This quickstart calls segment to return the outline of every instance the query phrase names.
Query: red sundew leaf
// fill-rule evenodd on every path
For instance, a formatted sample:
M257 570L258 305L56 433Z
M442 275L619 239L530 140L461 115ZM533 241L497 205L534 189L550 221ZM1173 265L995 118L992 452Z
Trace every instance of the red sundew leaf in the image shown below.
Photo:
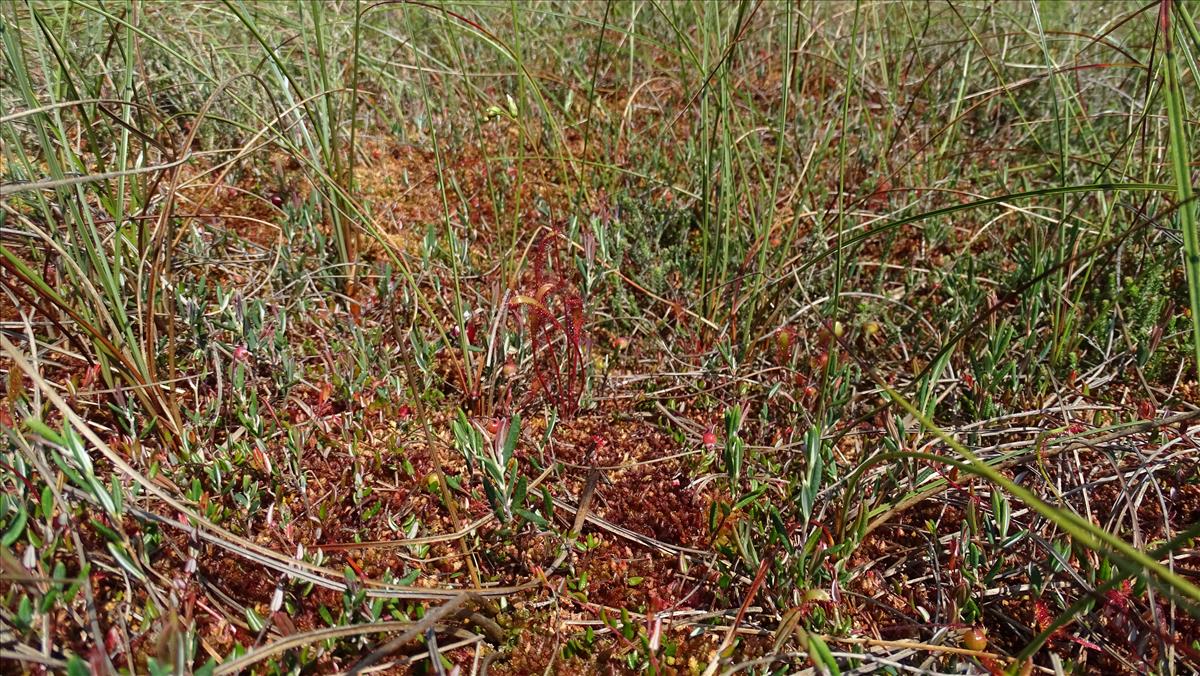
M574 345L578 349L582 333L583 319L583 306L582 299L577 296L573 295L566 299L567 319L570 332L570 336Z
M577 411L584 381L583 351L584 325L583 302L570 284L557 249L559 234L554 232L541 238L533 245L530 257L533 273L532 288L514 295L509 302L509 308L515 311L517 307L524 306L525 313L514 313L519 326L522 319L527 330L532 356L533 378L528 394L530 401L539 389L544 401L557 407L563 415L573 416Z
M1040 632L1043 631L1053 623L1054 617L1048 605L1043 599L1039 598L1034 600L1034 612L1035 622ZM1062 627L1052 633L1050 638L1054 638L1062 635Z
M1070 640L1085 648L1099 652L1103 650L1099 645L1077 636L1071 636Z
M89 388L97 379L100 369L100 364L96 363L89 367L86 371L81 383L81 388Z
M535 284L541 286L545 278L545 271L547 259L547 248L549 244L548 238L543 237L535 246L532 255L532 260L534 272Z
M551 281L546 281L539 284L537 289L534 294L535 299L543 303L547 303L549 298L558 289L558 283Z
M1119 589L1114 589L1109 591L1105 594L1109 608L1123 614L1129 613L1129 603L1132 592L1132 585L1128 579L1123 581Z

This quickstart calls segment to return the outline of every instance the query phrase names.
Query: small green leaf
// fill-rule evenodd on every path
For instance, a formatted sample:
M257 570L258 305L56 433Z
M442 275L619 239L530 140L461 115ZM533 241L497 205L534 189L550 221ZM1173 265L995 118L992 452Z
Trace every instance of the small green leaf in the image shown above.
M265 621L257 613L254 609L247 607L245 610L245 615L247 623L252 631L257 632L261 631L265 625Z
M10 548L21 536L24 532L28 517L28 514L23 505L18 505L15 519L0 539L0 545L6 548Z
M33 611L32 604L28 595L22 595L18 604L16 619L16 624L23 629L28 629L32 627L33 617Z
M545 529L550 527L549 522L541 516L535 512L523 509L515 509L514 512L523 519L541 528Z
M120 542L122 539L121 535L113 529L103 524L95 519L90 519L89 522L91 526L105 536L105 538L111 541Z
M840 671L836 660L827 645L821 637L810 633L808 635L809 657L818 671L825 674L829 674L833 676L840 676Z
M328 626L335 626L336 624L329 609L324 605L320 605L318 608L318 613Z
M51 587L39 604L39 613L44 614L48 613L53 607L58 598L59 593L57 588Z
M514 453L519 440L520 432L521 419L519 414L514 414L508 426L507 434L504 442L502 463L507 466Z
M124 569L140 581L145 582L146 578L140 567L130 555L118 543L110 541L106 543L108 549Z
M55 431L40 420L36 418L30 417L25 420L25 424L32 432L53 444L60 446L64 445L62 437Z

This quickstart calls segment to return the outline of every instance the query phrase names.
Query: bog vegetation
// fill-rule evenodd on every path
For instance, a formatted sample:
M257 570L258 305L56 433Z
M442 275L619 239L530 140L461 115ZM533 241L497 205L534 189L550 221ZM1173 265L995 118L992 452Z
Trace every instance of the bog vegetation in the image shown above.
M204 2L18 0L0 4L0 388L0 660L6 673L795 673L1187 673L1200 669L1200 358L1200 242L1197 230L1199 8L1194 2L535 2Z

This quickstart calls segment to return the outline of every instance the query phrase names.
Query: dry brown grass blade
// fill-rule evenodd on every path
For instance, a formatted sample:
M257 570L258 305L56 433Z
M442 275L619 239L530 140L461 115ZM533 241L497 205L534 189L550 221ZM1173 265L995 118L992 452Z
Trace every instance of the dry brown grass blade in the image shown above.
M9 183L0 185L0 196L6 196L22 192L53 189L98 182L137 175L177 169L191 159L191 154L187 153L180 158L170 162L138 168L95 174L89 174L61 179L54 179L21 183Z
M472 598L467 594L461 594L426 613L424 617L399 636L387 642L364 657L349 670L348 674L359 674L372 665L397 651L407 643L432 628L441 620L449 615Z
M385 621L366 624L325 628L291 635L249 652L234 660L220 664L212 672L217 675L240 673L257 663L290 650L321 641L375 633L381 633L404 629L413 626L412 622L392 621Z

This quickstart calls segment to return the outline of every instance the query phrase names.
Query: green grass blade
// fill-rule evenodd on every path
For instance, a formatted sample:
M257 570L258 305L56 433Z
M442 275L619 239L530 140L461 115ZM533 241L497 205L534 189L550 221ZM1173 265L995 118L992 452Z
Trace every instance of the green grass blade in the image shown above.
M1200 235L1197 231L1196 203L1194 203L1189 160L1192 156L1185 122L1186 116L1184 96L1180 84L1175 41L1170 20L1170 3L1164 1L1160 15L1162 32L1165 43L1165 65L1166 85L1164 89L1169 123L1169 148L1173 172L1176 180L1176 194L1179 205L1178 218L1183 238L1185 267L1189 296L1192 325L1192 341L1197 374L1200 374Z

